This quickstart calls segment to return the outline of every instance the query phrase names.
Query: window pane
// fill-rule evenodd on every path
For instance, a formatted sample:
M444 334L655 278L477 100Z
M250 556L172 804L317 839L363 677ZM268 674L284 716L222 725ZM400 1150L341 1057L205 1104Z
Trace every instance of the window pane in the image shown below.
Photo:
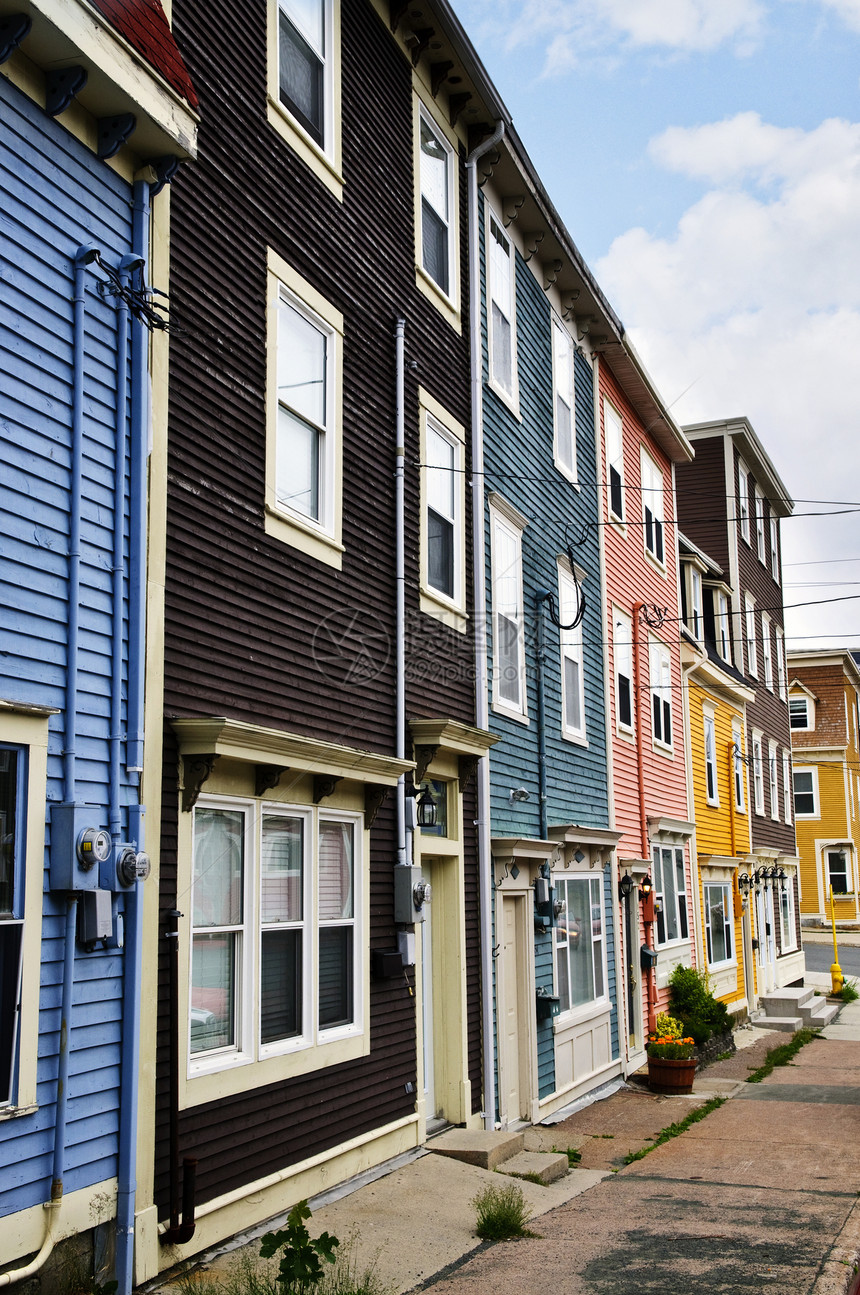
M707 914L710 927L711 961L716 963L727 961L731 956L731 949L727 941L726 922L726 901L727 891L722 887L706 887L706 900Z
M324 427L326 423L326 366L328 337L301 313L285 302L281 302L279 316L277 385L279 402L318 427Z
M194 812L193 925L196 928L212 926L233 926L242 922L243 904L244 842L244 814L238 811L229 811L198 807Z
M320 455L322 439L318 430L281 407L279 411L276 494L277 502L315 520L320 520Z
M288 929L262 932L260 997L261 1009L260 1037L263 1044L294 1037L302 1034L302 930Z
M847 855L843 852L828 852L829 880L835 894L843 894L849 892Z
M438 215L446 226L449 218L448 179L448 152L445 146L430 127L426 120L422 117L420 125L421 167L421 197Z
M498 304L503 314L509 321L513 313L512 272L510 249L507 239L492 218L490 224L491 237L490 242L491 280L493 302Z
M499 695L505 700L520 705L519 623L500 614L497 618L498 638Z
M618 678L618 720L619 724L629 727L632 723L631 683L629 678L619 673Z
M685 897L686 887L683 850L675 849L676 888L678 916L678 938L686 939L688 935L687 914Z
M566 941L566 919L562 917L556 933L564 933L565 943L557 948L557 972L558 994L560 1002L560 1012L565 1012L570 1009L569 974L569 952Z
M447 226L436 213L428 201L423 198L422 203L422 254L423 268L445 293L449 293L449 277L448 234Z
M573 471L572 421L571 409L559 393L556 398L557 441L559 458L563 466Z
M0 915L12 915L15 911L15 878L18 777L18 751L3 748L0 752Z
M323 145L324 114L323 109L323 86L324 66L321 60L285 14L281 11L279 48L280 56L280 98L318 144Z
M233 1045L235 1041L235 979L237 934L226 933L195 935L192 944L192 973L190 1034L192 1054Z
M565 682L565 705L566 723L568 727L577 730L581 729L582 723L580 687L580 667L579 662L566 655L564 660Z
M351 927L321 927L319 934L319 1028L331 1028L352 1023L354 1015L353 1004L353 931Z
M813 814L815 810L813 776L811 772L795 772L793 778L795 814Z
M593 923L590 885L588 880L572 880L567 882L567 912L564 916L569 946L570 986L570 1005L574 1007L595 1000L595 989L592 939L592 927ZM598 916L598 936L601 930Z
M319 921L353 918L353 824L321 821L319 826Z
M455 515L455 448L452 443L435 432L431 427L427 429L427 467L426 478L427 498L429 506L442 516L453 519Z
M679 939L677 890L672 853L671 849L658 849L655 856L660 859L661 866L663 905L663 920L664 940L669 941Z
M0 1103L9 1101L11 1094L13 1057L14 1059L18 1011L20 976L20 959L23 925L19 922L0 923Z
M512 338L511 325L494 302L492 306L492 371L494 379L508 392L512 392Z
M262 824L261 919L264 923L301 921L303 914L303 899L302 895L304 824L302 820L275 815L264 815Z
M289 14L295 25L321 57L324 55L324 0L281 0L281 8Z
M454 598L454 526L452 522L444 519L431 509L428 512L428 569L427 578L430 586L450 597Z

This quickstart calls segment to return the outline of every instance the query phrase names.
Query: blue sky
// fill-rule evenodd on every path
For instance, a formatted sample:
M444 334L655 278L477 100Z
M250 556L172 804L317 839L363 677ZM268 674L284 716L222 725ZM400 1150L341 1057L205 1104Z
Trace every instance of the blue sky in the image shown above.
M860 0L458 0L457 11L505 102L555 204L621 318L666 400L682 423L746 413L795 500L860 500ZM860 594L860 532L860 512L839 518L795 518L783 526L786 603ZM860 645L859 600L787 612L787 626L795 646ZM797 502L796 513L817 511L820 505Z

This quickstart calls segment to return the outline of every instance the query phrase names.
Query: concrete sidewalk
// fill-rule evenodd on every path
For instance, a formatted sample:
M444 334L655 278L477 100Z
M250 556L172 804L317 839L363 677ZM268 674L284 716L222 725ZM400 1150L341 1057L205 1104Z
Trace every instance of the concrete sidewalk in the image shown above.
M537 1126L526 1133L532 1149L576 1149L580 1165L552 1186L521 1182L539 1238L486 1246L475 1237L473 1197L499 1175L424 1151L370 1181L340 1189L340 1198L312 1201L312 1228L345 1238L356 1229L359 1266L370 1261L395 1293L433 1286L433 1295L532 1294L553 1286L560 1292L623 1295L642 1292L779 1292L847 1295L860 1245L860 1004L852 1004L787 1066L754 1087L743 1082L771 1047L787 1042L786 1036L759 1029L738 1031L739 1054L709 1067L697 1078L693 1097L661 1097L633 1081L552 1126ZM713 1094L733 1099L682 1135L628 1166L623 1161ZM213 1275L236 1260L236 1249L205 1257ZM244 1239L254 1253L262 1228Z

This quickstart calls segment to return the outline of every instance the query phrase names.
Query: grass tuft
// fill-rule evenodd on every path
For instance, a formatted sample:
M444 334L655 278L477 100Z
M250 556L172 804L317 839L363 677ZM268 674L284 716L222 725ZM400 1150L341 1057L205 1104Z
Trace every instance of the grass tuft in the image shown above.
M563 1149L553 1146L552 1151L557 1154L566 1154L570 1168L574 1167L581 1162L582 1156L582 1152L576 1148L568 1147Z
M856 980L845 980L842 989L839 994L834 997L840 998L843 1003L848 1003L856 1001L860 998L860 991L858 991Z
M818 1032L807 1027L794 1033L791 1040L785 1044L779 1045L769 1050L762 1065L748 1076L746 1082L753 1083L761 1082L765 1077L771 1074L775 1067L788 1065L799 1051L807 1044L818 1036Z
M476 1233L483 1240L503 1240L536 1235L525 1227L532 1214L531 1208L526 1204L521 1188L513 1182L503 1186L489 1185L470 1201L476 1211Z
M715 1096L701 1106L694 1109L683 1119L664 1128L650 1145L642 1148L625 1156L624 1163L629 1164L642 1159L658 1146L680 1135L693 1125L724 1104L727 1099Z
M244 1248L238 1252L233 1262L222 1270L205 1272L186 1270L175 1284L182 1295L288 1295L294 1288L278 1281L278 1267L275 1261L261 1258ZM314 1284L314 1295L393 1295L393 1288L382 1280L371 1264L364 1268L359 1267L356 1253L357 1231L353 1230L341 1245L334 1264L326 1267L318 1283Z

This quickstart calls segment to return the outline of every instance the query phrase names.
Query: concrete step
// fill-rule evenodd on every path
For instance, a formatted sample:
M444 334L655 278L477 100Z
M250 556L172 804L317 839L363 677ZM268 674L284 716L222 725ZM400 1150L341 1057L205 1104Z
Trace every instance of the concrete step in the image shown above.
M780 1016L770 1016L759 1014L751 1018L755 1025L761 1028L792 1033L802 1028L804 1023L802 1017Z
M562 1178L568 1173L569 1163L567 1155L558 1153L522 1151L502 1163L498 1168L499 1173L519 1178L524 1178L547 1185Z
M805 986L798 988L783 988L760 996L760 1004L767 1016L784 1017L799 1013L804 1004L808 1003L814 996L813 988Z
M469 1130L453 1128L428 1141L427 1148L431 1152L457 1159L469 1164L491 1171L523 1151L525 1139L522 1132L513 1133L499 1131Z
M812 1028L822 1028L831 1022L839 1012L839 1004L829 1002L823 997L815 997L811 1003L803 1005L801 1011L805 1026Z

